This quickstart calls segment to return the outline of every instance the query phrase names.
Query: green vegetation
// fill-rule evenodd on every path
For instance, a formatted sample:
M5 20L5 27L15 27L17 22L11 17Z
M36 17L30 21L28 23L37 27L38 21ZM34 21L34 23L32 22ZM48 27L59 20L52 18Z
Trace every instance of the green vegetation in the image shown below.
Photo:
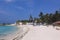
M42 11L39 15L39 17L42 23L43 22L48 24L52 24L53 22L60 21L60 11L56 11L55 13L52 13L48 14L50 13L43 14Z
M25 24L30 21L26 20L22 20L22 22L21 20L22 24Z
M28 22L35 22L36 20L36 23L42 23L51 24L57 21L60 21L60 11L56 11L55 13L46 13L40 12L40 13L38 18L33 18L32 15L30 15L29 20L19 20L15 23L19 24L19 22L23 22L21 23L26 24Z
M19 24L20 20L17 20L16 23L16 25L21 25Z
M16 21L16 24L19 25L21 24L18 23L22 22L22 24L27 24L25 23L29 22L29 20L20 20Z

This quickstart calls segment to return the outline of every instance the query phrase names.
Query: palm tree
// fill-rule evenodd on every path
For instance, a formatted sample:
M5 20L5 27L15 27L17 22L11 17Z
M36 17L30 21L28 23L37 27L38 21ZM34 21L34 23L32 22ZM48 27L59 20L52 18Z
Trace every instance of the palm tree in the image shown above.
M18 20L16 21L16 25L21 25L19 23L22 21Z
M31 14L29 20L31 22L33 22L33 18Z
M49 13L45 14L44 18L44 22L47 23L49 23L49 14L47 14Z
M42 21L39 22L43 23L44 21L44 16L42 12L40 12L39 17L41 19L38 19Z

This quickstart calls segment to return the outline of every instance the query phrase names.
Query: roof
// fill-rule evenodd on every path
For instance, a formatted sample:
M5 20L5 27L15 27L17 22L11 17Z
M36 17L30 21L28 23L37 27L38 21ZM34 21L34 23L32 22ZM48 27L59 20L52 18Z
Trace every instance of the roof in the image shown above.
M60 23L60 21L56 21L55 23Z
M52 24L60 24L60 21L57 21Z

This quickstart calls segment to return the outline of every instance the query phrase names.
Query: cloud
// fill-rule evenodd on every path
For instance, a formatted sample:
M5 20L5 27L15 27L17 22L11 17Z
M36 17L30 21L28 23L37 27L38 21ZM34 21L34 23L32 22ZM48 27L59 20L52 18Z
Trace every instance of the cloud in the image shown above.
M28 5L26 6L31 8L34 7L34 0L22 0L24 2L26 3L24 4Z
M13 0L6 0L7 2L11 2Z
M20 6L18 6L14 8L21 10L25 10L25 8Z
M9 2L7 3L12 2L15 0L5 0L5 2Z
M25 9L22 7L17 7L17 9Z
M4 10L0 10L0 14L7 15L8 15L8 12Z
M0 10L0 15L2 13L3 14L7 12Z
M15 0L21 2L22 2L23 5L23 3L29 7L35 6L34 5L34 0Z

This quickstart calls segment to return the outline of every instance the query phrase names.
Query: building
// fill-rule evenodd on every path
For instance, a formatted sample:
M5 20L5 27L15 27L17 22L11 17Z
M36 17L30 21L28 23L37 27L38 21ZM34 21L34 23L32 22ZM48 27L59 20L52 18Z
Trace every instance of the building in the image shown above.
M58 26L60 26L60 21L57 21L53 23L53 25Z
M53 23L53 26L57 29L55 30L60 30L60 21L57 21Z

